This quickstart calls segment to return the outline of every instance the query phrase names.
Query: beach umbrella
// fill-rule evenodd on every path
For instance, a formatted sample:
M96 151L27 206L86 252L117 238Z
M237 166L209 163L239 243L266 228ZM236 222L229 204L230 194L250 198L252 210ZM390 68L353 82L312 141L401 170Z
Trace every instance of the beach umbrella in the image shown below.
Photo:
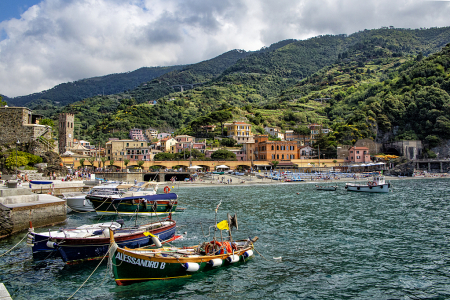
M225 165L220 165L215 167L217 168L215 169L229 169L229 167Z
M192 166L187 169L202 169L202 167L198 166Z

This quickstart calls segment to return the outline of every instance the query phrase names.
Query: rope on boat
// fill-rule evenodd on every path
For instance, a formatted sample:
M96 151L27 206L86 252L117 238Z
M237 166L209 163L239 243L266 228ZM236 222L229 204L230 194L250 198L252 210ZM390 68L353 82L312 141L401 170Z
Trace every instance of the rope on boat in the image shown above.
M68 298L66 299L68 300L72 298L85 284L95 272L101 264L103 261L108 255L111 248L111 246L110 246L107 253L105 254L99 263L93 271L88 277L74 293Z
M255 247L253 245L253 248L261 257L267 261L270 261L266 259L261 253L257 251Z
M27 237L28 233L28 231L23 238L15 245L12 248L5 252L1 254L0 253L0 257L4 256L5 255L11 251L16 247Z

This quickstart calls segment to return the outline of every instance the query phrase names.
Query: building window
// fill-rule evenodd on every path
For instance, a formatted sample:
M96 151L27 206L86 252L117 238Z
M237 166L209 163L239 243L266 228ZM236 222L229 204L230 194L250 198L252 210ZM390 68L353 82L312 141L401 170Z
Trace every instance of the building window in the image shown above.
M360 156L355 157L358 159L360 159Z
M282 159L284 159L284 154L282 154Z
M274 146L272 144L271 149L272 150L274 150Z
M277 159L279 159L279 155L277 153Z
M272 159L275 159L275 156L276 155L272 154Z
M126 143L127 148L129 145L129 143Z

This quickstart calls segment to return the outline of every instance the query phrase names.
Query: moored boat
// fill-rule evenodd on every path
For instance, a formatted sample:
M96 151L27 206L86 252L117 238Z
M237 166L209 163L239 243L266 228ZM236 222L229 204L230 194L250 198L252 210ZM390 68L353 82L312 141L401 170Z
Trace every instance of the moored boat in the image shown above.
M117 285L128 285L134 283L153 280L159 280L189 277L196 273L203 272L224 266L246 262L254 256L253 249L253 244L259 238L255 237L252 239L233 241L231 230L234 226L238 230L238 224L236 214L234 217L228 216L227 220L217 223L217 212L221 203L221 201L215 209L216 215L214 229L214 235L212 240L192 247L168 247L153 249L129 249L121 247L117 244L113 235L110 236L111 243L109 257L115 279ZM220 235L220 242L216 235L217 229L222 230L228 230L229 237L224 238L221 230Z
M253 249L253 244L257 238L231 242L222 242L214 241L191 247L166 247L154 249L128 249L120 247L111 236L111 251L110 256L114 276L117 285L128 285L134 283L153 280L159 280L189 277L196 273L203 272L220 267L248 261L254 256Z
M175 212L177 205L177 194L173 193L167 193L165 194L161 194L142 196L135 196L119 198L112 198L107 196L103 197L89 195L85 198L91 201L98 215L109 215L113 214L132 215L154 216L161 215L166 215Z
M154 222L135 227L125 228L118 228L108 224L98 227L86 229L63 229L57 232L41 233L31 233L33 246L33 255L38 248L44 246L48 248L47 255L49 251L57 251L56 255L61 257L63 261L69 264L77 263L89 260L101 259L108 251L110 240L110 234L112 233L118 245L122 247L134 248L147 246L151 246L156 242L155 237L162 243L173 240L175 236L176 226L176 222L170 219Z
M362 184L354 183L355 184L350 183L346 183L345 189L347 189L347 191L364 192L375 193L388 193L391 185L390 184L385 182L385 177L383 176L375 176L374 175L373 180L370 180L366 183L360 183Z
M316 190L325 191L335 191L337 190L337 186L333 186L327 185L324 186L316 185Z
M63 198L67 204L70 209L76 212L96 212L90 201L86 199L87 194L88 195L105 196L109 196L113 197L124 193L124 189L131 187L131 185L128 186L117 183L118 184L107 184L95 186L87 193L80 192L66 193L63 194Z

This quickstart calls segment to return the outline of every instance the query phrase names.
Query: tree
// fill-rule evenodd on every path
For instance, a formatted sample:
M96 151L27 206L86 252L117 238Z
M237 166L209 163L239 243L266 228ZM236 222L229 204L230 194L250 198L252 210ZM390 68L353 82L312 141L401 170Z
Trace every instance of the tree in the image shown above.
M82 169L84 166L85 160L83 157L82 160L81 158L79 162Z
M16 162L18 167L27 165L29 161L28 160L25 156L19 155L17 155L17 160L16 157L16 153L14 152L7 158L6 159L5 164L8 169L14 169L16 166Z
M7 102L5 101L3 101L3 99L1 95L0 96L0 107L2 107L7 105Z
M298 126L295 128L294 129L294 133L295 133L302 136L303 137L304 145L306 144L306 139L307 135L309 137L311 133L311 131L309 127L305 125L301 125L303 126Z
M211 158L215 160L237 160L236 155L232 152L225 149L219 149L211 154Z
M224 139L220 140L220 144L223 146L228 147L234 147L236 145L237 141L231 138L222 138Z
M90 157L87 159L93 168L94 168L95 157Z
M130 160L129 159L125 159L124 162L124 164L127 168L128 163L129 165Z
M232 118L232 113L226 110L218 110L220 111L216 111L210 114L209 117L213 120L220 123L221 125L221 134L223 137L223 123Z
M279 161L272 161L273 169L277 169L276 168L279 163Z
M111 167L114 165L115 160L114 159L110 159L109 164Z
M53 131L55 129L55 125L54 120L46 118L47 119L43 119L39 120L39 124L42 125L46 125L51 127Z
M171 153L163 152L159 153L157 153L154 157L154 161L166 161L173 160L175 155Z
M105 157L101 157L100 159L102 163L103 169L105 169L105 165L107 158Z
M143 169L142 168L143 164L144 166L144 161L138 161L137 163L139 168Z

